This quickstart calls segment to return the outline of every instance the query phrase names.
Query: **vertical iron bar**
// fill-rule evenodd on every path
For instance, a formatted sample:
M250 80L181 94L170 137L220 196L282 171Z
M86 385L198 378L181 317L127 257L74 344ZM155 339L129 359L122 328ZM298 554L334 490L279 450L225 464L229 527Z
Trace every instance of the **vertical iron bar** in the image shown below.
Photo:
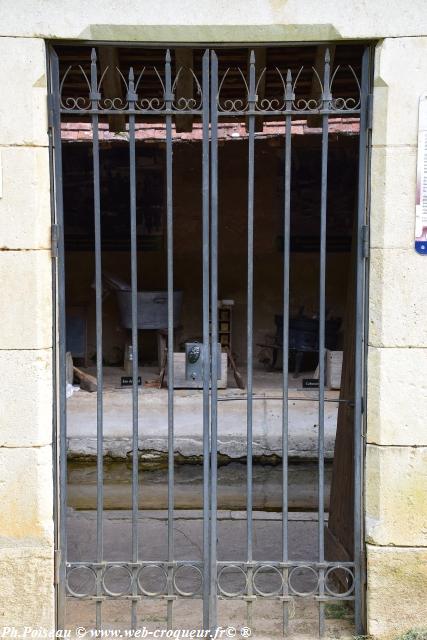
M58 227L58 243L57 280L55 284L57 288L58 335L53 338L58 341L58 352L59 360L53 363L53 367L58 369L59 394L58 398L59 406L59 514L58 539L60 555L59 578L57 589L58 619L58 628L65 629L66 568L67 550L67 529L66 524L67 502L67 457L66 394L66 329L65 306L65 270L64 247L63 204L61 130L60 99L59 63L57 54L52 48L51 53L51 80L53 143L54 185L54 219Z
M209 355L209 253L209 50L206 50L203 56L202 83L203 106L202 125L203 130L202 153L202 241L203 286L202 301L203 311L203 408L203 629L209 629L209 593L210 589L209 578L209 511L210 507L209 484L210 463L209 458L209 391L210 377L209 364L210 360Z
M318 441L318 546L319 570L319 636L323 638L325 629L324 602L324 579L325 571L322 565L325 559L324 542L324 407L325 385L325 339L326 275L326 231L327 209L328 151L328 112L322 114L321 180L321 210L320 233L320 266L319 289L319 418ZM325 58L323 84L323 112L329 109L331 97L330 92L330 58L329 49L326 49Z
M211 532L210 567L210 628L212 632L217 627L217 393L218 351L217 347L218 339L218 107L217 103L218 95L218 61L216 53L212 50L211 57Z
M138 341L137 292L137 232L136 209L136 178L135 119L134 108L136 97L134 90L134 74L132 66L129 71L128 99L129 107L129 160L130 182L130 224L131 246L131 312L132 334L132 526L132 563L138 563L138 384L139 364ZM132 630L137 628L137 593L138 589L136 580L133 579L133 597L131 607L131 620Z
M247 217L248 221L247 242L247 503L246 507L247 513L247 616L248 627L252 627L253 569L252 565L253 559L253 471L252 467L253 461L253 371L253 256L254 234L254 145L256 96L255 91L255 54L253 49L250 54L248 110L248 206Z
M167 272L168 306L167 373L168 385L168 585L167 622L169 630L173 625L173 573L174 551L174 533L173 529L174 523L174 367L173 363L174 351L173 283L173 220L172 165L172 116L167 112L166 118L166 179L167 201ZM168 112L172 107L171 56L167 49L165 61L165 104Z
M102 292L101 225L100 192L99 142L98 115L93 113L91 117L92 123L93 145L93 172L94 206L95 252L95 278L96 300L96 359L97 381L97 503L96 548L97 563L102 563L103 557L103 363L102 312ZM97 75L96 51L93 47L91 55L91 105L93 110L97 110L100 97L98 90ZM96 626L99 630L102 624L101 597L102 593L101 574L98 568L97 576Z
M292 117L288 113L285 118L285 166L284 199L283 246L284 255L283 263L283 389L282 432L282 560L284 564L289 561L288 518L288 435L289 421L288 409L289 363L289 305L290 251L290 214L291 192L291 149ZM283 634L287 636L289 629L289 604L287 599L289 595L288 580L288 568L283 568ZM291 110L294 98L291 72L288 68L286 80L285 94L286 110Z
M360 634L364 633L362 615L362 583L361 576L362 554L362 520L361 516L362 506L362 418L363 352L364 348L363 337L364 302L363 295L365 274L364 269L364 260L362 244L362 228L365 223L366 211L366 166L368 141L367 130L368 126L367 117L367 100L369 89L369 64L370 48L366 47L363 54L362 60L359 149L358 178L357 235L358 241L357 245L355 325L355 370L354 443L354 573L355 615L355 633Z

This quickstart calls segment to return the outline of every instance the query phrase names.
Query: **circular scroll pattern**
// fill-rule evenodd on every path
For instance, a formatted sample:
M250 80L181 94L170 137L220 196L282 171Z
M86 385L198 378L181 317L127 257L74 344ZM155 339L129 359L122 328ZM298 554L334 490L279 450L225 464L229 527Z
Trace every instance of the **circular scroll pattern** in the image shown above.
M354 575L352 571L349 567L337 565L335 566L329 567L325 574L325 589L328 594L334 597L339 598L347 597L353 593L354 589ZM345 580L348 587L346 591L337 591L331 587L331 583L333 584L342 585ZM334 572L342 572L339 580L337 576L334 578Z
M254 591L261 596L268 597L277 596L281 593L283 586L283 576L279 568L272 565L260 565L255 571L252 579ZM270 588L267 590L262 586L263 582L267 582Z
M291 593L296 596L307 597L315 595L318 591L319 579L318 573L316 569L309 565L300 565L292 568L288 577L288 583ZM296 587L295 581L299 578L306 582L311 580L313 584L312 588L303 591Z
M137 581L138 587L142 594L151 597L157 597L164 594L167 588L167 572L163 566L159 564L148 564L143 566L138 570L137 577Z
M80 566L74 566L68 569L66 579L66 587L69 594L77 598L84 598L96 595L96 573L94 569L85 565Z
M203 583L203 574L200 568L194 565L188 564L182 564L175 569L173 576L173 581L174 591L178 594L184 597L193 597L201 592Z
M247 589L247 582L248 580L246 571L240 566L236 564L230 564L222 567L218 573L217 579L217 583L219 591L223 596L231 598L232 597L238 597L244 594ZM226 588L227 580L231 582L230 587ZM233 590L229 589L234 586Z
M107 565L102 574L102 586L105 593L112 597L120 597L129 594L131 591L133 579L132 577L132 573L128 566L119 564L114 564L110 565Z

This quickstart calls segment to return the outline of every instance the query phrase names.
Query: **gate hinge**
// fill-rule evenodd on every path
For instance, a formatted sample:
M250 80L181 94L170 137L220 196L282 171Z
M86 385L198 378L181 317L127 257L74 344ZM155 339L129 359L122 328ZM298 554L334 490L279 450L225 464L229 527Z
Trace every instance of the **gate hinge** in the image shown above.
M59 584L61 557L61 553L60 549L55 549L54 552L54 584Z
M48 92L47 99L48 119L48 129L52 129L53 127L53 114L54 110L53 103L53 95L49 93Z
M362 257L366 259L369 257L369 230L368 225L362 225L361 230L361 245Z
M372 130L373 120L373 95L371 92L367 97L367 126L368 130Z
M52 224L51 229L51 252L52 258L57 258L58 256L58 241L59 229L57 224Z

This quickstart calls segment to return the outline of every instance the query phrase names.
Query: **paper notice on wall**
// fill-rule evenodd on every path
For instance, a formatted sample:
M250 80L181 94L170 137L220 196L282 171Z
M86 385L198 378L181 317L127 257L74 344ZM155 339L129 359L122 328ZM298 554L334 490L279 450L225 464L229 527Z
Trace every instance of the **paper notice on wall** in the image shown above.
M420 254L427 255L427 92L420 97L419 108L418 144L417 163L416 205L415 243L415 250Z

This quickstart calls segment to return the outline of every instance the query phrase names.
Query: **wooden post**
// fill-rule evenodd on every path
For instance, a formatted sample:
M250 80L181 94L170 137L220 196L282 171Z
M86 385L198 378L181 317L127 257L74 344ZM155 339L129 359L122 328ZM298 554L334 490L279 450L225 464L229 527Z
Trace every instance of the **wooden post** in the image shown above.
M352 404L340 402L338 412L331 489L328 524L325 537L326 545L326 557L331 560L339 560L343 561L352 559L354 543L354 408ZM340 399L354 400L354 369L355 347L355 297L357 245L357 218L355 213L354 218L352 244L348 282L346 308L343 329L344 333L343 360L341 379Z

